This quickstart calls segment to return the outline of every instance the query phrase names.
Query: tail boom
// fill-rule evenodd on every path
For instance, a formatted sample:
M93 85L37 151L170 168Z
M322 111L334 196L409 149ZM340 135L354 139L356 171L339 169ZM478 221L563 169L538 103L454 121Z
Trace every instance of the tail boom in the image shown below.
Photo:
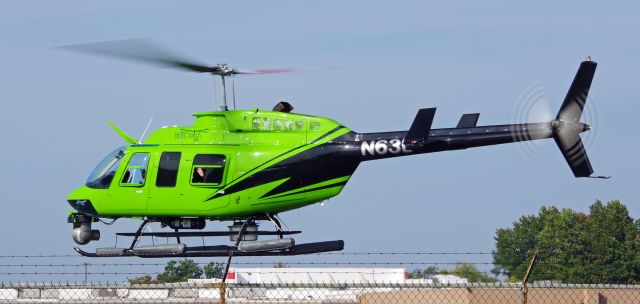
M592 177L593 170L585 149L580 137L580 133L590 130L590 126L580 121L597 64L592 61L583 61L565 98L555 120L544 123L536 123L482 126L476 126L478 117L477 113L463 115L456 128L435 129L431 128L436 108L421 109L416 116L409 131L354 134L355 145L360 145L360 157L362 161L416 154L436 152L525 141L553 138L557 144L573 173L575 177Z

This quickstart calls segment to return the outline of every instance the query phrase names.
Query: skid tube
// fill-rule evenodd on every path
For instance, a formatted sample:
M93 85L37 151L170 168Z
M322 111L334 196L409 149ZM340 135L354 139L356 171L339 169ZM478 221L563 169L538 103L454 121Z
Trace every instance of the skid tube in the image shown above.
M292 247L282 250L250 252L242 251L233 246L224 245L214 246L200 246L188 247L183 244L175 244L172 252L159 253L157 249L161 249L167 245L151 246L143 246L132 249L118 248L100 248L94 253L85 251L77 247L73 248L81 255L87 257L130 257L153 258L192 257L227 257L231 251L234 256L291 256L340 251L344 249L344 241L340 240L317 242L293 245Z

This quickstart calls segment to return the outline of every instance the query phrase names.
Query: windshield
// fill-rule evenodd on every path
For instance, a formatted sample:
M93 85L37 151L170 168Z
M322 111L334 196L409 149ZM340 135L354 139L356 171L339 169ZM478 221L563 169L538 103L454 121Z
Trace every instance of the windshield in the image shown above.
M96 167L91 173L87 180L86 185L88 187L98 189L104 189L108 188L112 181L116 171L124 155L125 147L120 147L108 155L101 161L100 161Z

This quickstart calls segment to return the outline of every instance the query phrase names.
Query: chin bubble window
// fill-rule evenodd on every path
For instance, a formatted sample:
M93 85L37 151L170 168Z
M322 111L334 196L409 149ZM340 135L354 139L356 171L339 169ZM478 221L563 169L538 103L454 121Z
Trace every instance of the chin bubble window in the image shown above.
M224 175L224 169L226 161L225 155L215 154L199 154L195 156L193 163L191 184L214 185L218 185L222 183Z
M141 186L145 184L146 174L149 161L149 153L136 153L131 156L127 165L126 170L123 175L121 180L121 184L127 186Z

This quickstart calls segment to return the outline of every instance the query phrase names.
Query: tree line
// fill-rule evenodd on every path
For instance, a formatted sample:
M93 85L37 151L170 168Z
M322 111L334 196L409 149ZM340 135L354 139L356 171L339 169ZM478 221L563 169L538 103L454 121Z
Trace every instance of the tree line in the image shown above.
M538 251L540 256L537 264L531 274L530 280L551 280L569 283L626 284L640 283L640 220L634 220L629 214L627 207L619 201L615 200L605 203L597 201L589 207L589 213L578 212L571 209L559 209L555 207L542 207L536 215L523 216L510 227L497 230L495 236L496 248L493 254L494 274L505 276L506 281L520 281L524 275L534 252Z
M128 279L130 284L153 284L166 283L183 282L192 279L200 279L204 274L204 278L211 279L215 278L220 279L224 276L224 269L222 264L213 262L207 264L201 268L197 263L190 259L185 259L180 261L170 260L165 267L163 272L159 274L154 278L150 275L132 278Z

